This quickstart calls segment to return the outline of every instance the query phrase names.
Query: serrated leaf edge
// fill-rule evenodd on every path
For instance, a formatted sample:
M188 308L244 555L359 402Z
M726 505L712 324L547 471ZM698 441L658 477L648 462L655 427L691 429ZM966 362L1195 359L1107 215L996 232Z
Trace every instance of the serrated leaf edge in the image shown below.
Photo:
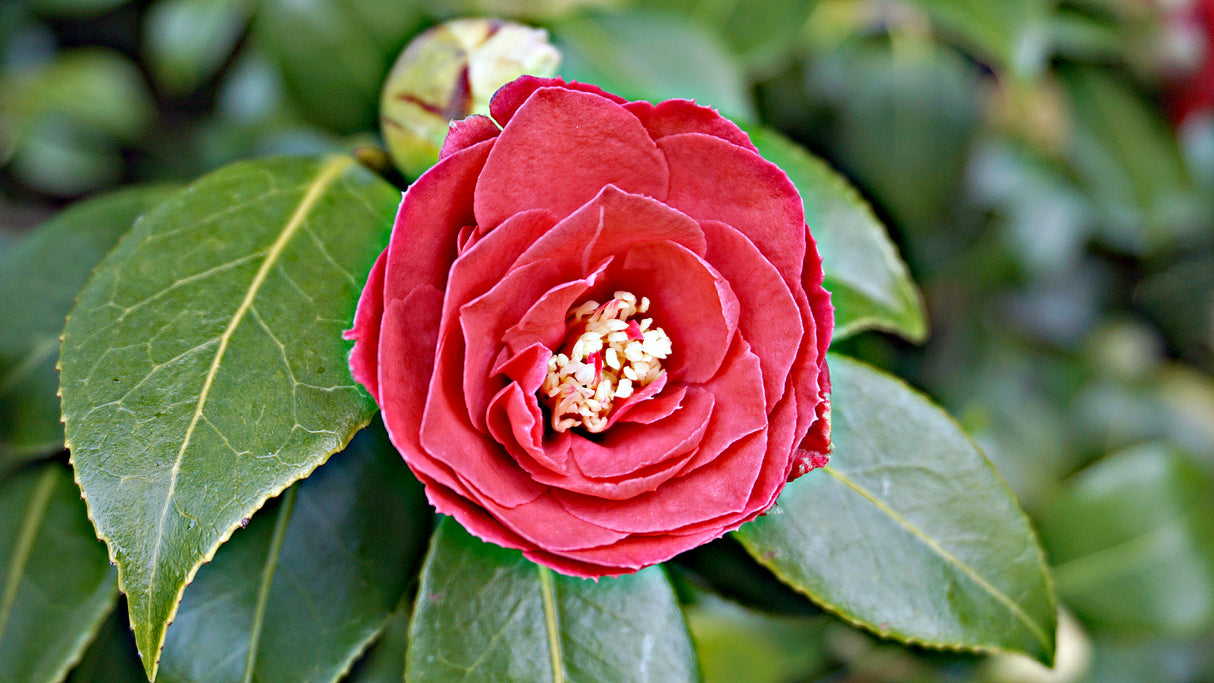
M1021 651L995 645L971 644L941 641L894 633L864 621L841 609L839 605L809 591L776 566L750 543L747 535L740 530L732 533L754 559L770 571L782 582L808 598L820 607L853 626L867 630L884 638L892 638L897 641L947 651L1024 655ZM945 410L910 386L901 378L881 371L867 363L832 352L829 356L830 362L842 362L852 364L880 374L884 378L897 384L920 399L953 425L967 440L986 466L997 484L1010 499L1017 500L1013 492L982 450ZM1014 512L1024 524L1032 539L1038 567L1043 574L1049 604L1056 619L1059 609L1054 582L1036 532L1022 508L1017 504L1014 508ZM1046 658L1037 660L1048 666L1053 666L1057 652L1056 643L1049 643L1047 638ZM828 464L824 469L829 471L834 468Z
M211 561L219 547L228 541L239 525L234 525L218 538L217 543L204 554L199 562L190 568L181 587L177 592L164 627L161 632L153 657L145 656L141 647L140 654L149 681L155 681L165 631L175 615L186 586L192 582L202 564ZM330 159L328 163L310 184L309 195L318 184L322 176L328 172L332 175L317 194L316 200L332 181L343 171L356 164L356 160L350 157L337 156ZM118 589L124 594L128 594L125 585L123 567L119 565L107 538L99 532L97 523L93 516L91 506L86 505L87 514L99 539L105 543L111 564L118 565ZM290 482L280 488L272 488L249 506L248 511L252 513L260 509L266 501L280 494L295 482ZM72 466L73 478L87 504L87 498L75 464L75 454L71 442L65 439L64 447L69 451L69 462ZM365 420L355 424L343 440L348 442L353 435L370 424L375 415L371 414ZM62 373L62 344L65 336L61 332L60 339L61 349L59 359L56 364L56 369ZM339 448L322 455L316 467L323 465ZM133 615L129 615L131 628L138 635L139 631ZM144 219L146 213L136 220L134 226ZM66 423L66 416L61 414L61 422ZM62 401L62 384L58 393ZM179 459L175 464L175 472L179 465ZM165 503L171 502L171 494ZM300 213L297 206L296 214ZM331 171L334 167L339 170Z

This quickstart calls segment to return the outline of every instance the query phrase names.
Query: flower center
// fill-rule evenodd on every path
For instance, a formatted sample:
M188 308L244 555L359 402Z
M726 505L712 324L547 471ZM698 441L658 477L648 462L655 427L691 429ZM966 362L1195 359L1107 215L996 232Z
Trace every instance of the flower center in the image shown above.
M593 434L605 430L615 399L625 399L657 378L662 372L661 361L671 354L671 340L661 328L653 326L652 317L634 321L633 316L646 314L650 301L625 291L616 291L612 299L603 304L587 301L569 311L567 318L567 333L563 351L550 357L547 376L538 393L550 410L553 430L561 432L580 425Z

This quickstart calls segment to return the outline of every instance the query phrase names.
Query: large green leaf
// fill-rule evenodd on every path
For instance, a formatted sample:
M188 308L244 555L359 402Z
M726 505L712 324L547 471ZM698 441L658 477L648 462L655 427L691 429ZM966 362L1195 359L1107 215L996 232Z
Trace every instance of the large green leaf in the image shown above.
M698 678L693 649L670 583L660 568L650 568L633 575L596 582L558 575L523 558L521 553L482 542L471 536L454 519L446 518L438 525L423 571L410 634L406 681L506 680L542 681L689 681Z
M60 451L64 445L58 394L59 378L55 367L64 320L93 268L131 226L135 219L167 196L170 190L164 186L123 191L75 205L39 227L0 258L0 310L5 311L5 322L0 327L0 472L16 463Z
M114 571L88 523L82 503L67 471L55 462L24 469L0 482L0 681L7 683L51 683L61 680L84 651L106 614L113 608L117 593Z
M925 314L921 298L885 228L852 186L825 163L778 133L761 127L746 127L751 139L762 155L783 169L801 192L811 230L823 258L826 288L831 292L836 311L835 339L840 339L866 329L882 329L895 332L913 341L921 341L926 333Z
M1024 652L1048 664L1053 659L1056 608L1043 557L1024 514L985 458L944 412L894 378L838 355L831 358L834 455L829 466L789 484L771 513L742 528L736 535L757 559L790 584L845 619L887 637L928 646L963 650Z
M1214 516L1214 488L1208 474L1179 455L1160 445L1147 445L1113 455L1081 473L1047 511L1040 522L1042 537L1054 563L1059 593L1069 607L1093 629L1128 634L1193 633L1214 621L1214 534L1209 525Z
M350 324L357 297L372 262L386 241L399 193L346 156L322 159L272 159L234 165L211 174L166 201L144 217L98 267L67 322L60 360L66 439L93 521L119 568L120 585L128 598L132 623L150 677L155 674L160 647L185 585L235 528L267 500L312 471L371 419L375 404L350 378L341 331Z
M421 489L377 421L317 472L262 509L245 530L237 532L200 571L184 595L176 619L167 633L159 679L170 682L279 681L335 681L383 626L419 566L433 519Z
M674 98L694 99L730 115L746 119L755 119L753 103L741 71L712 34L673 16L659 13L634 12L614 14L585 15L560 22L550 28L553 40L564 56L559 74L565 78L591 83L626 98L658 101Z

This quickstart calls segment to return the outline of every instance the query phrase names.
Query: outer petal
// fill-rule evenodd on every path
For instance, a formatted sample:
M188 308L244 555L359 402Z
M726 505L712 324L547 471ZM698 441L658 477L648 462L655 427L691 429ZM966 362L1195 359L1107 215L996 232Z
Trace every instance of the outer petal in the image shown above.
M686 133L701 133L714 136L757 153L748 135L735 124L722 116L714 109L697 105L691 100L676 99L662 102L656 105L645 101L630 102L623 106L639 118L654 140L671 135Z
M715 137L701 134L682 134L664 137L657 142L666 156L670 171L670 184L665 203L698 220L717 220L728 224L748 237L789 282L790 287L798 285L804 257L806 236L803 205L800 196L784 172L755 153Z
M501 87L494 95L490 104L490 114L503 127L508 123L519 108L537 89L548 87L554 87L594 94L611 102L619 104L626 103L624 99L602 90L596 86L575 82L567 82L560 78L543 78L525 75Z
M494 142L486 141L452 154L427 171L406 191L397 216L388 248L384 294L386 301L404 298L417 286L428 285L444 290L448 271L457 254L457 237L461 228L474 222L473 207L473 188Z
M439 154L440 160L458 151L495 137L499 134L501 129L491 118L480 115L473 115L461 120L452 122Z
M665 160L639 121L618 105L594 94L557 88L543 88L530 95L498 137L475 187L475 212L478 225L492 227L519 211L542 207L564 217L597 195L609 183L626 191L661 198L666 194L667 172Z
M378 357L380 326L384 314L383 293L387 248L377 259L369 274L359 300L352 329L345 331L342 337L355 340L349 359L352 376L367 389L376 402L380 404L380 396L378 376Z

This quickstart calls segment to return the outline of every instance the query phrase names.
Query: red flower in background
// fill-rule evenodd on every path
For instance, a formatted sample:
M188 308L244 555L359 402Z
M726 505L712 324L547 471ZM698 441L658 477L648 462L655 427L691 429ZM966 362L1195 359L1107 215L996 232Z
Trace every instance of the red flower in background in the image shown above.
M595 577L634 571L721 536L771 508L786 482L825 462L829 447L829 383L825 355L834 324L817 250L805 224L801 199L783 171L761 158L744 133L714 111L688 101L628 102L588 85L524 76L501 89L491 103L492 117L473 116L453 125L437 164L405 192L389 246L375 264L360 301L352 331L351 371L379 403L391 438L439 511L454 517L472 533L566 574Z
M1202 114L1214 112L1214 0L1195 0L1174 13L1168 18L1174 34L1196 40L1184 42L1196 42L1201 56L1191 65L1173 78L1168 95L1168 103L1174 125L1178 128L1191 118Z

